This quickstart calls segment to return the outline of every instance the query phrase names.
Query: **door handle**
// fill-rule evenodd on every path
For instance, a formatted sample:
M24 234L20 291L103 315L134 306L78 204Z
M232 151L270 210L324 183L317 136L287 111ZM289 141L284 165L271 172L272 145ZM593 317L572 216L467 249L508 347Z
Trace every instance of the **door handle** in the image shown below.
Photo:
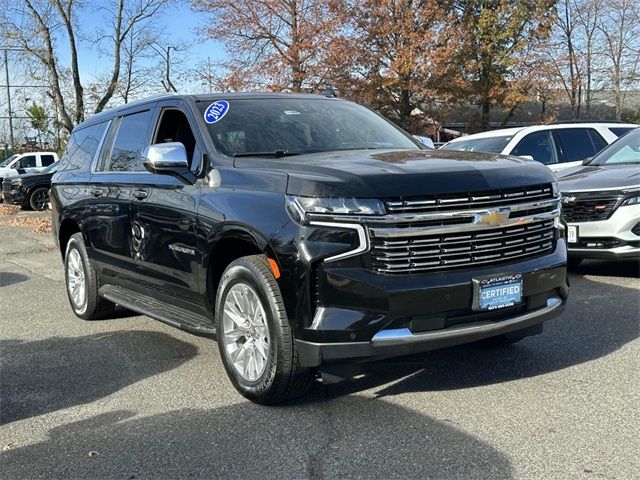
M149 196L149 192L146 190L136 190L134 191L133 192L133 196L139 200L141 200L146 198Z
M103 190L96 188L95 189L91 189L90 193L96 197L102 196L103 194Z

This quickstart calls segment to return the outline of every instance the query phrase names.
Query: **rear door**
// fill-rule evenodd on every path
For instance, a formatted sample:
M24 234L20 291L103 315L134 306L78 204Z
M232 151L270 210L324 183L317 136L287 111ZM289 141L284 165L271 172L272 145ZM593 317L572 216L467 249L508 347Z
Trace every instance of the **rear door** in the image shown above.
M99 157L91 178L91 193L93 198L89 202L90 218L84 221L95 259L104 275L112 277L113 283L122 283L117 280L131 279L133 268L134 240L131 221L131 209L134 196L147 173L142 164L142 152L149 142L152 128L152 120L156 104L146 105L119 113L112 121Z
M197 207L199 184L191 185L169 175L147 174L141 177L134 195L132 211L133 256L137 271L142 275L146 288L158 299L185 302L180 305L200 313L203 307L202 296L198 294L199 287L198 266L201 261L201 254L196 247ZM192 171L197 172L203 159L203 147L192 113L180 99L161 102L157 107L151 143L181 142L185 147Z
M576 162L592 157L601 150L607 146L607 142L602 137L595 129L589 128L564 128L553 130L553 135L559 155L559 163Z

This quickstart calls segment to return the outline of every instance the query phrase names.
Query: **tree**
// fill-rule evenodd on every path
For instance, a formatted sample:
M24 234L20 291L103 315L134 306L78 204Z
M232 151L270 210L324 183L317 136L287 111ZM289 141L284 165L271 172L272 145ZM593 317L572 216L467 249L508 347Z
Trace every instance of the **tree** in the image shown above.
M333 61L334 70L330 76L341 91L347 91L352 96L384 112L405 128L412 129L412 113L417 109L428 110L435 98L444 99L450 92L440 87L450 81L446 77L450 58L455 48L455 31L450 28L450 1L427 2L423 0L355 0L345 5L343 13L347 21L342 43L334 42ZM342 71L342 76L336 73Z
M195 8L210 15L211 21L206 33L212 38L224 40L228 53L229 60L220 66L231 72L243 71L257 83L274 90L288 89L298 92L304 87L315 86L324 80L327 70L324 60L329 51L330 44L342 20L333 13L333 5L337 0L326 2L314 0L191 0Z
M43 144L42 141L42 136L48 132L49 124L49 119L46 114L44 107L34 103L26 109L26 113L29 119L32 128L37 131L38 137L38 141L41 148Z
M520 59L522 53L530 43L545 38L549 33L553 18L552 14L555 0L457 0L455 11L457 15L457 26L463 36L456 58L460 74L465 84L462 89L463 96L481 106L481 127L486 130L490 124L490 114L493 106L502 103L508 93L514 77L513 69Z
M640 5L637 0L609 0L606 9L602 12L599 29L604 39L604 47L603 54L607 62L607 71L609 82L613 91L615 105L616 119L621 120L623 114L625 94L626 90L637 83L640 79Z
M88 34L79 31L77 17L80 9L85 8L78 0L14 0L14 5L2 13L2 36L10 42L15 43L27 51L47 69L50 79L52 95L63 127L70 133L76 123L83 121L85 114L85 94L83 84L81 80L78 53L77 54L79 40ZM107 84L97 100L94 110L96 113L102 111L111 99L118 86L122 63L122 51L124 43L134 29L150 19L166 4L169 0L142 0L130 3L123 0L109 0L106 6L100 6L97 10L105 15L108 29L98 32L98 41L111 43L112 64ZM60 64L59 45L62 38L66 39L69 56L69 64L66 68ZM73 90L73 103L63 93L64 87L62 83L66 70L68 70Z

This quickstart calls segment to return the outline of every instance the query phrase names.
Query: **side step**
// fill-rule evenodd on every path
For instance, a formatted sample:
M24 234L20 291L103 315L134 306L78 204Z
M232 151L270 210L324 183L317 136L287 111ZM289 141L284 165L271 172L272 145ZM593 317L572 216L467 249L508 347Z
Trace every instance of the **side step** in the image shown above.
M146 315L169 325L194 334L202 336L215 337L215 329L209 319L198 314L155 299L114 285L103 285L99 290L99 295L106 299L133 311Z

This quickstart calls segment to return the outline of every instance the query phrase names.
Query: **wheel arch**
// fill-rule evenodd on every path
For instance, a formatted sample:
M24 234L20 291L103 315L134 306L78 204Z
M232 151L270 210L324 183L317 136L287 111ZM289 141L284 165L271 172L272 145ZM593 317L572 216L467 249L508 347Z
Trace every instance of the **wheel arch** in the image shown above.
M81 232L81 228L79 223L75 218L68 217L61 220L58 234L58 238L60 251L61 256L64 258L68 242L72 235Z
M210 309L214 309L215 297L222 274L230 263L239 258L250 255L263 255L278 261L266 238L261 234L246 226L234 225L222 229L215 237L209 240L206 250L206 256L202 259L205 268L206 290L206 296Z

